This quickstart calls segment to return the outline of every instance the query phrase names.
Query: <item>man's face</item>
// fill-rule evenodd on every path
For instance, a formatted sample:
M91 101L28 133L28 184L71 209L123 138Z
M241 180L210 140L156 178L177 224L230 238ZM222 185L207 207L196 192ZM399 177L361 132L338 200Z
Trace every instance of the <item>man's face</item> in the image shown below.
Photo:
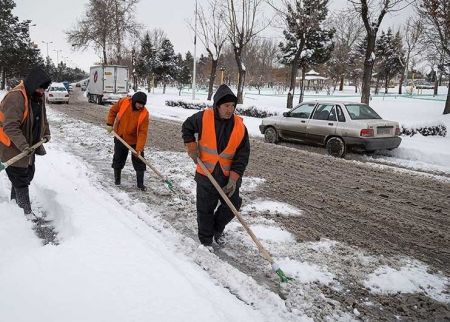
M37 88L35 91L35 95L40 97L44 95L45 89L41 88Z
M235 108L235 103L233 102L228 102L226 103L220 104L218 108L219 116L222 119L229 119L233 116Z
M136 109L139 110L143 109L144 108L144 104L140 103L141 102L136 102L135 105Z

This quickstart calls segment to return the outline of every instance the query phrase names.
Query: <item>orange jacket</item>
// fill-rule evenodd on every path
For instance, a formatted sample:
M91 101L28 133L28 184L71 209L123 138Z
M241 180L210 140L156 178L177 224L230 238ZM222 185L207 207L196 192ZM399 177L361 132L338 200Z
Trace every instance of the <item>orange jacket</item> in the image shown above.
M205 165L208 170L212 173L217 163L219 163L225 176L229 176L232 163L236 151L243 139L245 134L245 127L242 118L234 114L234 126L230 136L230 138L226 147L219 155L217 151L217 144L215 127L214 110L209 108L204 111L202 119L202 131L200 139L198 142L199 158ZM204 175L203 171L199 165L197 165L197 172Z
M107 118L107 125L114 125L114 131L130 145L136 145L135 151L143 151L144 147L146 143L149 123L149 114L147 109L145 108L139 111L132 109L132 100L129 96L121 99L110 108Z

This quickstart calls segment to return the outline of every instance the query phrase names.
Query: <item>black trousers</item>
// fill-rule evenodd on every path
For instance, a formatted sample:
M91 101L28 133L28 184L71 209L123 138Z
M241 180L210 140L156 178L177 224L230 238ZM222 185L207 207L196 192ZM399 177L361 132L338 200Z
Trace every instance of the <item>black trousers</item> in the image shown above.
M215 233L222 233L224 230L226 225L234 218L234 214L221 197L215 188L206 176L197 173L195 179L197 183L196 198L198 232L198 236L201 243L207 245L211 244ZM236 189L230 200L237 210L239 210L243 201L239 195L239 189L242 181L240 178L236 185ZM228 177L222 176L214 176L220 186L222 187L226 185L228 181ZM220 200L219 208L217 206Z
M114 138L114 152L113 159L112 168L117 169L123 169L129 152L128 148L121 142L116 138ZM132 154L132 160L133 168L137 171L146 171L146 164L138 158ZM136 145L129 145L135 150ZM144 152L142 151L140 156L144 157Z
M6 172L10 181L11 181L13 187L16 188L25 188L29 186L34 177L35 171L35 164L33 163L34 164L30 165L26 168L10 166L6 168Z

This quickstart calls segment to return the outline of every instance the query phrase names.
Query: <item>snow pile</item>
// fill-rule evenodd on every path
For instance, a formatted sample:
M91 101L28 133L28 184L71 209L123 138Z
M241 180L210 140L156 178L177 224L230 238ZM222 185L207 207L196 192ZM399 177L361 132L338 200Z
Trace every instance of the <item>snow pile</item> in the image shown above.
M290 233L278 227L270 227L263 225L252 225L251 228L255 234L257 238L263 240L278 243L292 243L296 241L294 236Z
M257 213L266 213L274 215L279 215L288 217L289 216L295 216L293 217L299 216L303 213L301 210L291 205L284 203L274 201L266 200L260 200L260 199L248 204L241 208L241 212L244 214Z
M403 266L399 269L395 269L389 266L384 266L380 267L368 276L367 280L364 281L364 285L369 288L372 292L384 294L407 293L422 293L438 301L446 303L450 303L450 296L447 291L450 286L450 280L446 277L439 275L434 275L427 272L427 266L424 265L418 262L412 262Z
M294 277L296 281L303 283L310 283L317 282L324 285L328 285L334 282L335 276L324 268L322 268L315 264L311 264L306 262L301 262L289 259L290 258L285 258L277 260L277 261L287 275Z

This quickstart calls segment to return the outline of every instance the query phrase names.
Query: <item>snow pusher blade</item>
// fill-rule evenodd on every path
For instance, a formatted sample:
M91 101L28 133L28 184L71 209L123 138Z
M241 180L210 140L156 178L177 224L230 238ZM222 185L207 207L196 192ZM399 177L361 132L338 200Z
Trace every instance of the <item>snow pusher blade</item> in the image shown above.
M270 263L273 271L276 273L282 283L286 283L293 279L293 278L286 276L279 266L274 260L269 252L267 251L247 224L239 212L234 206L228 197L224 192L217 182L207 169L203 162L197 157L197 161L201 168L215 188L244 228L258 248L260 255Z

